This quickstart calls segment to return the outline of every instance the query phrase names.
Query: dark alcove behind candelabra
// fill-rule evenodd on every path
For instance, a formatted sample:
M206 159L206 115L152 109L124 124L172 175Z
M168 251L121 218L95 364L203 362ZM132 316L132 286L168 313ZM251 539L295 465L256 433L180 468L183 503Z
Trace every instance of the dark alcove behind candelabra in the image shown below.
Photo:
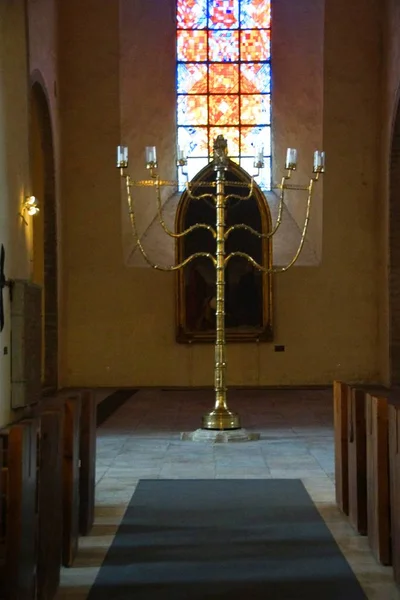
M234 256L227 263L225 277L225 321L227 341L266 341L272 339L272 275L258 271L246 258ZM215 342L215 304L216 274L215 267L209 259L200 257L190 262L185 268L178 271L176 277L177 342ZM225 196L226 200L225 217L226 230L237 224L244 224L265 235L271 231L271 214L264 195L258 186L254 184L252 195L248 198L251 180L247 172L230 160L225 179ZM198 222L216 226L215 187L216 174L212 162L194 177L190 184L190 193L184 190L179 203L176 218L176 231L181 232ZM245 252L265 268L272 266L272 246L270 238L261 238L244 229L236 229L228 235L225 245L225 255L237 251ZM205 229L198 229L176 240L176 251L178 263L196 252L208 252L215 256L216 242L211 232ZM193 197L208 194L215 196L199 199ZM246 199L230 198L231 193Z

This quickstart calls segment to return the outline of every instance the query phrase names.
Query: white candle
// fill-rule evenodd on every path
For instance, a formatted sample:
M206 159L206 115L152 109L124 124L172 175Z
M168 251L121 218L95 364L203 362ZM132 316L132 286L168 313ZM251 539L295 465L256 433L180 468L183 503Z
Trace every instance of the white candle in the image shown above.
M146 158L146 163L148 164L153 163L155 166L156 162L156 147L154 146L149 146L145 148Z
M177 160L183 162L187 161L186 160L185 152L178 144L177 151Z
M125 167L128 165L128 148L124 146L117 146L117 166L118 168Z
M253 164L254 168L260 169L264 167L264 148L263 146L259 146L257 150L255 155Z
M325 152L319 151L315 151L314 154L314 164L313 168L314 172L323 172L325 167Z
M293 148L287 148L285 168L293 170L296 169L297 165L297 150Z

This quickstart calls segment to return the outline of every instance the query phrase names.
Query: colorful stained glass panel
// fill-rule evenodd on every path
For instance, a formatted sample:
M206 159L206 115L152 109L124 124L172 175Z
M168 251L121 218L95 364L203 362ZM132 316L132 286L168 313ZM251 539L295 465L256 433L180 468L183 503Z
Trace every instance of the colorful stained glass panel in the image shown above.
M211 63L209 66L209 93L237 93L239 90L239 66L236 64L224 63L226 64Z
M189 62L201 62L207 60L207 32L203 30L195 30L191 31L177 31L177 57L178 61Z
M178 94L207 93L208 89L207 82L207 64L196 64L180 63L177 68L177 90Z
M241 150L240 154L243 156L255 156L256 151L262 146L264 149L264 155L271 155L271 131L270 127L264 126L258 126L254 127L241 127Z
M218 135L223 135L227 141L228 149L228 155L231 156L239 155L239 127L210 127L210 154L213 155L213 146L215 139Z
M241 93L270 93L270 64L242 64L240 67L240 77Z
M206 27L207 23L207 0L177 0L177 27L181 29L200 29Z
M223 96L217 95L209 95L209 125L225 125L227 124L234 125L239 125L239 95L227 95Z
M270 124L270 95L241 95L241 125L255 125Z
M211 29L237 29L239 25L238 19L239 9L239 0L209 0L209 12L208 27Z
M209 154L208 149L208 127L180 127L178 129L178 144L180 147L185 149L188 157L194 156L199 157L208 157Z
M242 30L240 34L240 57L241 61L248 61L252 62L259 61L267 61L270 57L270 30Z
M205 95L178 95L178 104L177 108L179 125L207 125L208 121L208 97Z
M255 29L262 29L269 28L271 23L271 3L267 0L241 0L240 21L240 25L242 28Z
M223 31L209 31L209 60L213 62L230 62L237 61L239 57L239 31Z
M236 157L245 169L251 171L256 151L263 144L266 164L258 181L263 188L270 186L271 146L271 101L270 48L271 0L177 0L177 88L178 94L177 107L178 143L185 151L188 157L189 180L206 165L213 153L213 145L216 135L222 135L227 139L229 157ZM179 178L183 182L181 172Z

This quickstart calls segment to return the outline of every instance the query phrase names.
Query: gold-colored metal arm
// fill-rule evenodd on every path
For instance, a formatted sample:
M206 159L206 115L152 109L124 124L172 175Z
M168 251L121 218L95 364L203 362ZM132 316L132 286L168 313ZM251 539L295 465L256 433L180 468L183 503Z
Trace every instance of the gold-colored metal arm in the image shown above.
M279 188L281 191L278 212L277 220L274 227L269 233L263 234L259 232L250 226L243 224L237 224L232 226L226 230L225 235L226 240L231 232L240 229L244 229L261 239L269 239L275 235L279 228L281 224L282 220L282 216L284 201L284 183L288 176L283 176L281 184Z
M239 251L235 251L229 254L225 259L225 266L228 264L229 260L235 256L239 256L244 258L260 271L264 273L278 273L286 271L295 264L301 252L303 247L308 226L310 211L312 192L314 182L318 180L318 176L311 179L307 188L308 192L306 215L300 242L297 250L293 258L286 266L277 268L266 268L261 265L246 253Z
M133 180L126 174L122 171L121 176L129 179L129 187L156 187L157 185L169 187L177 187L178 182L174 180L160 180L157 176L149 180Z
M237 194L228 194L225 199L225 203L232 199L236 199L240 201L243 200L247 200L251 198L253 194L254 188L254 178L251 178L251 182L250 185L242 183L242 187L248 187L249 191L249 193L245 196L241 196ZM229 182L228 185L230 185ZM233 182L236 183L238 182Z
M211 194L212 193L207 193L199 195L197 195L193 194L188 184L187 183L186 191L190 199L195 200L204 200L207 198L211 198L215 204L215 195Z
M160 188L162 184L158 178L157 180L157 201L159 221L164 231L171 237L175 239L181 238L185 236L191 232L198 229L205 229L211 232L214 238L216 238L216 230L210 225L202 223L198 223L193 225L189 227L185 230L179 233L174 232L169 229L164 220L163 215L162 205L161 198L161 192Z
M185 186L187 191L190 193L190 188L194 189L196 187L211 187L216 188L216 182L214 181L197 181L193 182L186 182Z
M158 265L152 262L148 256L142 244L138 234L135 217L131 192L132 182L129 175L123 174L126 184L130 220L134 237L136 240L136 245L140 250L142 255L145 260L153 269L163 271L176 271L184 267L197 257L204 257L210 259L216 267L216 260L211 253L203 252L198 252L193 254L177 265L166 266Z
M266 234L260 233L260 232L245 224L237 224L227 229L225 235L225 239L228 237L231 232L236 230L243 229L248 231L254 235L261 239L268 239L272 237L276 231L277 230L278 220L274 230Z
M307 191L309 186L305 185L289 184L285 184L283 189L292 190L303 191ZM274 190L282 190L282 184L277 184L279 185L272 186L271 189Z

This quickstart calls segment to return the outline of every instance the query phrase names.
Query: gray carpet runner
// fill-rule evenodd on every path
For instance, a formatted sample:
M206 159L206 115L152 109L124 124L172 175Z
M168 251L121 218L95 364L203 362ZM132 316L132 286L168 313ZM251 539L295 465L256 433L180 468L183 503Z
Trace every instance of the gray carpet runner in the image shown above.
M366 596L300 480L249 480L144 480L140 481L89 595L89 600L194 600L201 599L342 600L365 600Z

